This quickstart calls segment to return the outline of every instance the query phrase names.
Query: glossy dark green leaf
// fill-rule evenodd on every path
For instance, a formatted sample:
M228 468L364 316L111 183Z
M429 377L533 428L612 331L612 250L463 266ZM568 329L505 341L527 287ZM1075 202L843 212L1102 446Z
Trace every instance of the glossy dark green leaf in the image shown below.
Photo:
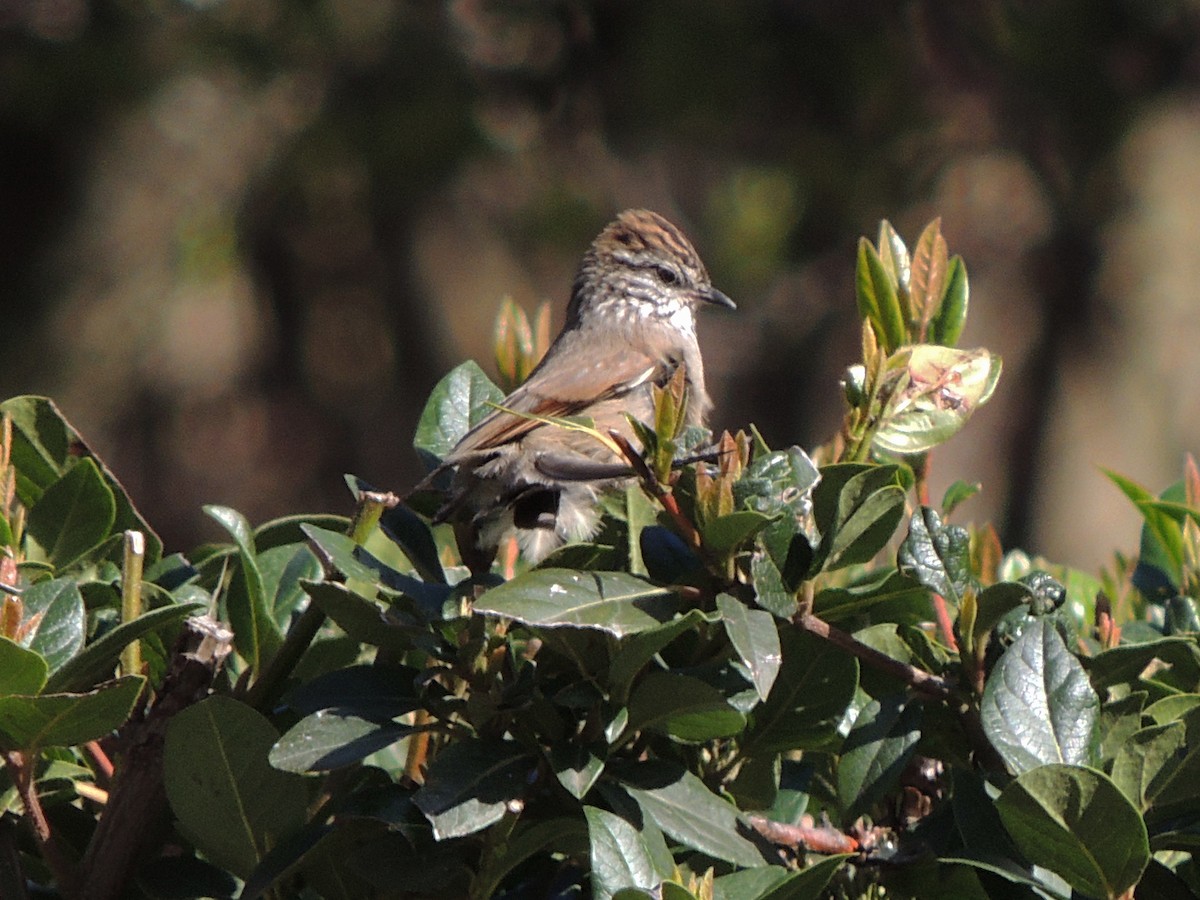
M647 729L659 731L686 742L702 742L739 733L745 725L745 717L729 705L725 697L714 687L696 678L671 672L654 672L643 679L634 690L628 705L629 714L625 734Z
M783 575L776 563L769 554L760 551L755 553L751 559L751 574L756 596L756 601L763 609L780 618L790 619L797 609L796 595L785 586Z
M731 554L770 524L773 520L771 516L751 510L740 510L718 517L703 525L702 538L705 548L716 557L724 557Z
M248 878L272 847L300 829L305 822L308 793L303 778L271 767L267 756L280 735L272 725L254 709L229 697L214 695L174 715L168 728L164 748L164 783L171 808L183 832L211 860L242 878Z
M556 776L560 784L576 799L582 799L591 789L604 770L604 759L579 744L557 744L551 748L551 762Z
M60 668L77 653L84 644L86 628L86 615L83 598L75 579L61 578L32 584L22 595L25 622L35 622L27 646L44 658L52 673Z
M275 623L281 631L286 631L291 619L308 598L300 586L300 580L318 580L322 574L320 565L310 549L304 544L287 544L260 551L256 559L263 582L265 601Z
M1191 637L1165 637L1144 643L1126 644L1103 651L1083 661L1097 689L1101 690L1123 684L1134 686L1141 683L1148 666L1156 660L1166 664L1166 668L1156 663L1157 672L1154 678L1163 680L1178 691L1196 691L1200 686L1200 645Z
M858 660L805 631L788 630L781 635L782 665L768 699L754 711L752 725L743 742L744 750L748 755L789 751L796 749L819 749L827 746L836 735L836 730L858 687Z
M814 612L826 621L833 623L860 615L870 609L873 616L881 616L886 620L903 619L905 611L919 622L928 619L929 601L927 590L910 577L896 570L882 570L870 579L847 587L831 587L819 592L814 599Z
M670 783L642 787L626 782L625 787L647 816L651 818L663 832L683 844L710 856L742 866L760 866L765 862L752 843L740 835L737 811L731 804L712 793L698 777L681 769Z
M1128 798L1144 813L1155 806L1166 812L1196 800L1200 795L1200 708L1193 708L1177 720L1140 729L1127 738L1116 754L1112 768L1112 779Z
M537 766L521 745L513 741L498 741L467 738L452 743L434 758L423 785L413 797L414 802L431 824L438 840L473 834L495 823L504 815L509 803L521 797L527 789L527 777Z
M896 786L920 739L921 708L918 702L905 702L904 695L891 695L881 699L869 701L860 713L842 747L837 773L837 790L846 825L869 812L874 805Z
M46 693L36 696L12 695L0 698L0 743L6 749L30 752L51 747L73 746L106 736L125 722L146 680L140 676L125 676L86 693Z
M923 507L911 517L909 533L897 554L900 570L956 606L971 580L970 559L970 541L968 532L959 526L943 525L940 516L931 508Z
M147 612L130 622L124 623L103 634L53 672L46 686L47 691L79 691L88 689L111 677L119 661L121 652L132 641L142 639L151 634L164 632L189 615L197 613L204 605L197 603L182 603L166 606Z
M48 671L47 663L40 654L22 647L6 637L0 636L0 697L11 694L35 695L41 691L46 682Z
M592 891L592 897L607 900L623 889L631 887L652 890L663 880L655 867L653 858L639 830L615 813L585 805L584 812L588 826Z
M540 569L525 573L486 592L474 605L477 613L510 618L536 627L578 627L599 629L619 637L657 628L672 617L678 606L677 597L669 590L632 575L620 572L580 572L564 569Z
M395 743L413 733L412 727L389 722L381 723L356 716L349 712L338 709L323 709L307 716L287 731L272 747L269 756L271 765L284 771L299 773L329 771L359 762L371 754Z
M26 526L26 534L35 541L51 564L60 570L70 566L101 545L111 534L116 515L116 503L113 493L93 460L86 458L76 463L61 478L49 485L29 511Z
M441 379L431 393L419 421L414 440L414 447L431 462L440 462L466 433L470 429L495 409L494 404L500 403L505 395L491 381L474 361L468 361L461 364Z
M791 873L786 878L769 890L759 896L758 900L820 900L828 895L825 890L839 870L845 867L849 855L843 854L817 859L800 871Z
M818 468L803 450L797 447L791 447L785 450L763 453L756 456L733 487L735 503L739 508L748 508L770 516L785 512L792 515L803 514L811 505L811 493L820 476Z
M734 800L740 809L757 810L770 810L774 805L778 797L781 772L781 758L779 754L764 754L758 756L742 758L741 764L733 780L724 785L724 789Z
M1034 597L1032 589L1018 582L999 582L987 587L976 596L977 613L973 627L973 638L976 643L984 639L999 622L1012 610L1031 603Z
M384 511L379 524L383 533L399 547L423 579L439 583L445 583L445 576L434 540L428 524L404 505L400 504Z
M1016 640L1005 651L988 677L981 703L981 717L985 734L1013 772L1019 774L1049 763L1089 764L1094 760L1097 749L1096 725L1099 712L1099 700L1080 663L1070 652L1052 622L1044 617L1031 621Z
M319 710L335 708L381 724L418 708L416 681L420 674L419 670L409 666L379 663L354 665L323 674L298 686L284 697L287 705L301 714L310 714Z
M615 702L624 703L628 696L629 689L635 677L650 660L678 636L693 629L701 622L706 620L705 613L694 608L662 624L627 636L619 641L612 655L608 676L609 688Z
M313 602L334 622L356 641L375 646L393 653L403 653L418 646L423 637L432 639L425 629L403 624L387 616L379 604L356 593L339 582L304 582L302 586Z
M581 858L589 848L590 829L587 822L576 816L561 816L553 818L526 819L519 822L497 853L490 854L486 861L486 868L479 872L473 885L478 897L494 897L499 895L499 885L507 874L538 854L560 853L568 857Z
M822 468L822 479L813 492L813 513L822 536L814 565L824 570L831 570L870 560L891 538L903 512L904 492L897 482L899 467L890 465L876 466L843 464Z
M957 344L966 321L969 303L969 285L966 266L961 257L956 255L948 263L940 306L930 324L929 339L931 343L952 347Z
M230 534L238 550L240 567L227 593L227 606L237 651L253 669L258 670L276 653L283 638L282 632L275 620L257 557L252 530L247 520L235 510L221 506L206 506L203 510Z
M778 632L774 617L768 611L751 609L727 593L717 596L717 607L723 619L726 633L750 675L761 699L766 700L778 674L782 661L782 654Z
M1003 823L1021 852L1034 863L1057 873L1077 891L1091 897L1117 898L1137 882L1150 858L1146 829L1140 815L1112 781L1101 772L1078 766L1054 764L1027 770L1005 788L995 803Z
M451 588L441 581L426 581L401 573L378 559L347 535L310 525L303 525L302 531L346 578L347 584L354 589L373 594L379 585L410 597L427 618L439 621L442 617L442 606L451 593Z

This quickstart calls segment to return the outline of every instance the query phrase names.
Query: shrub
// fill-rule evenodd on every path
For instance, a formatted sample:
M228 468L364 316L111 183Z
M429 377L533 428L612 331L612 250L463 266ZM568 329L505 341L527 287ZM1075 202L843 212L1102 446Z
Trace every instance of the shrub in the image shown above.
M931 223L910 252L886 222L877 245L861 241L856 265L863 359L847 370L843 429L815 453L769 447L752 427L733 436L682 428L683 379L659 391L630 486L605 500L605 528L592 544L567 546L533 569L506 553L497 572L476 580L458 563L451 537L417 511L353 478L355 517L297 516L253 527L233 509L208 507L232 542L169 556L115 479L46 398L20 397L4 402L0 455L0 746L6 759L0 844L0 896L18 898L46 888L68 897L595 897L599 898L1056 897L1191 896L1200 884L1191 856L1200 806L1200 653L1195 599L1200 578L1200 477L1194 465L1160 498L1116 474L1111 477L1146 519L1137 567L1122 558L1102 580L1002 549L993 529L950 522L977 487L956 483L936 507L927 495L931 452L963 426L996 387L1001 361L987 351L955 348L968 310L967 270ZM417 428L416 449L433 464L503 395L472 362L439 383ZM511 303L502 314L498 352L501 373L525 373L544 338Z

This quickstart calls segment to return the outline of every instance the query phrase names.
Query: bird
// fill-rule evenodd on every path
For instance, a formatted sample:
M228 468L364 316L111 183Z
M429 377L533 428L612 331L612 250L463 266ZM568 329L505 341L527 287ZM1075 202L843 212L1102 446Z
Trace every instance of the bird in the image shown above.
M434 522L453 521L461 556L472 570L489 568L500 543L514 532L524 559L535 565L565 542L586 541L595 535L600 525L600 494L629 480L630 464L594 435L547 419L587 417L602 436L614 429L634 447L641 448L627 415L646 423L654 421L653 386L664 386L682 366L687 399L685 425L703 425L711 407L696 330L696 312L703 304L736 309L735 303L713 285L696 249L680 229L656 212L629 208L604 227L584 255L574 279L564 325L528 378L464 435L419 487L431 485L442 472L455 471L446 500L434 515Z

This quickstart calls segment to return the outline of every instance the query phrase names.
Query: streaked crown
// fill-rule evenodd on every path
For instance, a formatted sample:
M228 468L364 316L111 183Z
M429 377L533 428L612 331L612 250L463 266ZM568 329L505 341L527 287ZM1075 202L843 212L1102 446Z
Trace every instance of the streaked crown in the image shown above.
M623 211L598 235L585 255L576 277L568 312L568 322L574 323L594 310L614 307L626 314L669 317L685 309L693 309L700 301L733 307L732 301L712 286L708 274L693 245L677 227L657 213L642 208Z

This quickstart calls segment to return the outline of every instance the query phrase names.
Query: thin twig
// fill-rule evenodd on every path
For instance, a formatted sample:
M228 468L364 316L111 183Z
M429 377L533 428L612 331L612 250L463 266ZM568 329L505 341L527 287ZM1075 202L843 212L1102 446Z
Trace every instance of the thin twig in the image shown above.
M58 890L64 897L72 898L76 896L81 884L79 870L60 848L38 797L35 781L36 759L29 759L20 751L10 751L5 754L5 761L25 811L25 816L30 825L41 855L53 875Z
M851 635L826 622L810 612L801 611L793 619L793 623L843 649L875 668L899 679L916 691L932 698L944 700L953 696L950 687L942 678L895 659L859 641Z

